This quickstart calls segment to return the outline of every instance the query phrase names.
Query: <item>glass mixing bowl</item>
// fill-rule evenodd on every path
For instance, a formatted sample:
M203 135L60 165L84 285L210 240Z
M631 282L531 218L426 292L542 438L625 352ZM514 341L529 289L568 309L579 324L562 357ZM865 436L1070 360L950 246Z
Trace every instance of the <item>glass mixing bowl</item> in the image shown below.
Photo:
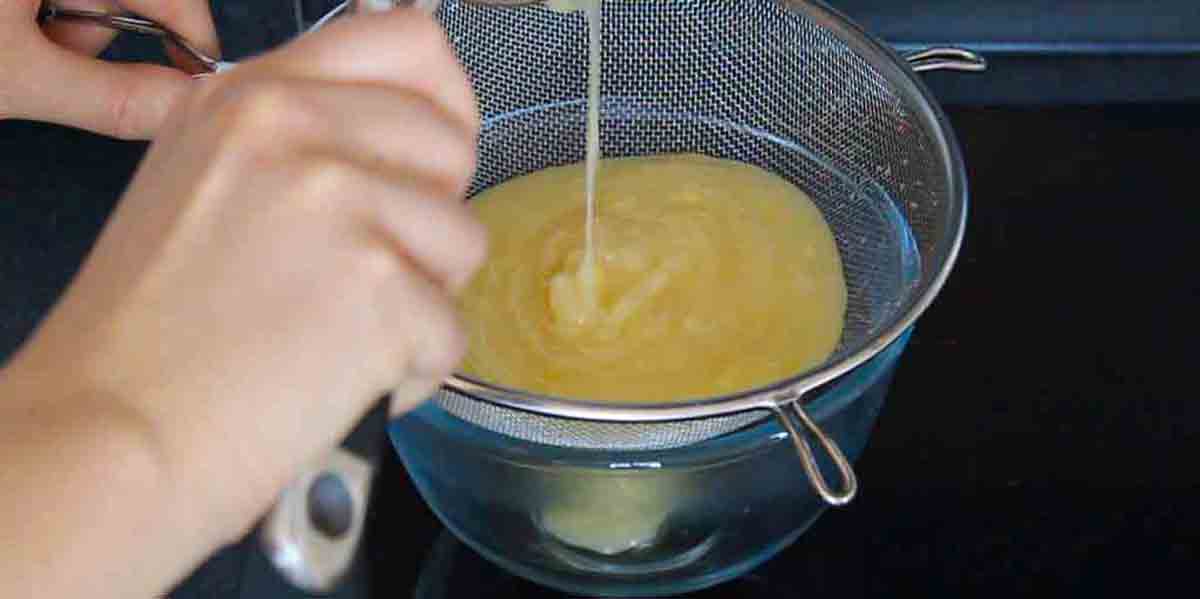
M447 527L482 555L515 574L567 592L619 596L675 594L707 587L742 575L792 543L828 507L812 490L797 460L794 446L775 418L702 443L662 451L606 451L567 449L527 442L483 429L456 417L431 402L390 424L389 435L421 495ZM881 408L897 361L911 336L911 328L885 350L830 385L806 404L810 415L853 461L862 452ZM820 464L827 477L835 475L834 465L826 460Z

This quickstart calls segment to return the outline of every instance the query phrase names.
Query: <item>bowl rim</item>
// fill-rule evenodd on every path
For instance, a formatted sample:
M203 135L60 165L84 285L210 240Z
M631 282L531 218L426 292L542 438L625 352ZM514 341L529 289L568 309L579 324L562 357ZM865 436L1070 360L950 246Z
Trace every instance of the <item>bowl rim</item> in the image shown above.
M831 383L862 365L887 348L913 326L941 291L958 258L965 233L968 201L967 175L962 153L951 124L930 90L898 53L839 12L820 0L783 0L788 8L804 15L818 25L833 32L847 46L866 60L906 96L915 100L915 118L923 121L943 159L941 166L948 182L947 195L953 205L946 213L942 225L954 231L938 240L932 253L947 256L907 312L858 351L840 360L767 384L730 394L663 403L618 403L569 398L529 392L484 381L462 373L454 373L443 382L443 388L469 398L523 411L569 419L616 422L662 422L719 416L754 410L776 410L780 404L798 401L807 404L814 399L813 391Z
M687 455L691 459L710 461L716 457L741 456L773 441L787 442L787 436L778 419L767 417L731 432L692 444L665 449L598 449L560 446L524 440L491 430L457 416L432 402L426 403L397 420L417 419L435 428L450 437L471 445L484 447L492 458L506 460L504 454L519 454L527 458L534 456L549 466L559 466L565 463L575 466L599 465L608 468L614 463L626 464L630 470L654 469L650 464L666 455L680 456ZM823 424L860 399L869 389L896 368L914 333L910 327L896 341L865 364L814 395L808 407L813 420ZM403 435L393 432L389 425L389 436L394 446L403 443ZM521 465L531 466L525 459Z

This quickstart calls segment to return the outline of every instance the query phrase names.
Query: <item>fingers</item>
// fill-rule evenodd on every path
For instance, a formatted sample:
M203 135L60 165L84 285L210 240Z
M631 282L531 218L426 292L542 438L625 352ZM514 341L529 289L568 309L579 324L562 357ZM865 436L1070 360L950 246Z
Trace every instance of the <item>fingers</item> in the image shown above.
M425 197L417 189L406 189L398 193L375 202L376 216L387 241L409 258L449 293L456 294L466 287L486 256L486 230L464 203Z
M366 167L377 167L410 180L423 179L446 191L448 196L461 196L475 170L475 137L442 107L406 89L372 84L291 82L285 94L293 95L297 109L310 113L302 120L314 129L305 133L320 143Z
M110 44L116 31L88 24L59 21L44 27L45 39L34 36L21 46L36 60L12 62L5 71L10 105L6 107L7 116L49 121L124 139L147 139L155 135L172 107L191 87L189 78L184 73L159 66L107 63L90 58ZM123 3L113 0L75 0L67 5L76 8L112 12L130 11L160 21L214 56L220 55L212 19L206 0L129 0ZM192 64L192 60L175 48L167 48L177 65Z
M481 265L486 245L485 232L460 199L474 169L477 123L474 99L466 77L436 24L419 12L399 11L362 18L351 18L207 81L182 116L195 115L184 134L203 140L218 136L210 163L221 169L230 164L246 176L261 176L261 169L289 164L286 188L273 201L284 215L320 215L321 221L348 224L356 251L344 262L348 284L370 277L373 301L353 301L354 311L369 311L388 352L398 352L372 382L389 386L442 379L456 368L466 348L466 336L459 323L454 298Z
M121 2L114 0L73 0L68 4L72 8L91 10L117 14L131 12L159 22L178 33L209 55L220 58L220 47L208 3L204 0L128 0ZM92 56L97 55L111 43L118 32L106 27L86 23L66 21L55 21L44 27L45 35L55 43L82 54ZM192 72L198 72L195 62L188 54L168 43L166 47L167 53L175 64Z
M446 377L442 377L429 379L411 378L403 381L392 389L389 410L389 417L394 418L402 416L429 398L438 388Z
M64 21L51 23L44 27L43 30L47 38L61 46L85 56L96 56L111 44L118 32L112 29L98 25L83 23L73 23Z
M449 292L457 292L465 286L485 255L486 232L461 199L475 168L475 138L428 100L402 89L373 84L274 80L245 82L227 86L212 109L220 126L238 129L226 143L220 159L249 164L261 161L256 155L293 152L332 162L315 193L337 195L327 200L332 203L361 202L369 225L397 252L402 254ZM372 180L371 193L359 191L346 198L346 188L366 186Z
M189 89L191 81L188 76L174 69L153 65L108 63L73 52L42 39L31 42L41 47L30 54L38 57L37 61L14 62L7 85L13 86L11 116L52 122L85 129L123 139L147 139L155 133L176 101Z
M447 374L461 356L463 341L453 306L453 296L465 286L485 258L486 233L460 197L474 167L474 140L455 122L422 98L401 87L306 80L249 78L218 81L201 99L201 110L212 117L201 130L202 136L224 135L224 143L215 145L211 165L260 170L273 164L291 165L281 179L291 188L276 199L285 214L318 214L328 222L347 215L352 229L370 240L349 272L356 279L361 267L386 290L377 305L389 337L413 357L416 376L425 379ZM400 367L387 372L406 372Z
M88 23L65 21L53 21L42 28L47 38L59 45L86 56L95 56L105 49L119 33L111 28ZM119 8L116 2L111 0L76 0L69 5L74 8L110 12L118 12Z
M403 269L395 276L389 277L380 288L379 305L384 312L385 329L390 331L403 353L400 358L402 368L397 371L397 379L390 386L402 385L407 380L442 380L456 369L466 350L467 339L452 298L442 288L412 269Z
M473 134L479 128L475 98L466 75L456 58L442 29L430 16L416 9L397 9L386 13L349 16L334 22L316 33L300 38L281 50L254 61L271 72L328 80L400 86L429 99L431 103L443 108Z
M277 198L244 198L275 204L269 208L239 207L238 212L257 212L267 223L316 222L335 227L317 243L318 251L333 258L334 270L319 293L329 294L337 308L329 313L350 312L367 324L354 335L359 348L384 359L364 360L364 371L355 375L370 387L370 397L408 384L413 395L448 376L458 365L466 350L467 337L458 316L455 296L484 260L482 229L462 202L450 201L444 192L425 193L410 180L380 173L326 154L301 156L290 160L284 171L256 161L279 179L267 189L278 189Z

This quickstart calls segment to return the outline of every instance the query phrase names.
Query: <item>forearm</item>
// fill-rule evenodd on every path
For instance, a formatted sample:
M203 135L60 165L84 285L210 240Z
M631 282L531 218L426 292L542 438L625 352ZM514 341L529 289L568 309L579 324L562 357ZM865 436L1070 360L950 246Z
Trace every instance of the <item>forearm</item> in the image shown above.
M166 466L151 426L119 401L83 391L70 391L65 384L9 369L0 372L0 548L0 597L157 597L218 543L183 490L187 488Z

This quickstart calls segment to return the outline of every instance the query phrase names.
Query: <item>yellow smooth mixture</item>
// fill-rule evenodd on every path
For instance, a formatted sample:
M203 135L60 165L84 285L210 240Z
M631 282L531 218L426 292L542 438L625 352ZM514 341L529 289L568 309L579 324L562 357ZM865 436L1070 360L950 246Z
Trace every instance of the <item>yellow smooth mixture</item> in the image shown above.
M602 160L599 167L594 269L581 269L584 253L585 170L582 163L539 171L488 189L471 203L491 233L490 258L460 301L471 342L463 371L484 381L543 394L595 401L662 402L725 394L766 384L819 365L833 352L841 336L846 304L845 282L836 243L822 215L806 194L779 176L749 165L697 155L667 155Z

